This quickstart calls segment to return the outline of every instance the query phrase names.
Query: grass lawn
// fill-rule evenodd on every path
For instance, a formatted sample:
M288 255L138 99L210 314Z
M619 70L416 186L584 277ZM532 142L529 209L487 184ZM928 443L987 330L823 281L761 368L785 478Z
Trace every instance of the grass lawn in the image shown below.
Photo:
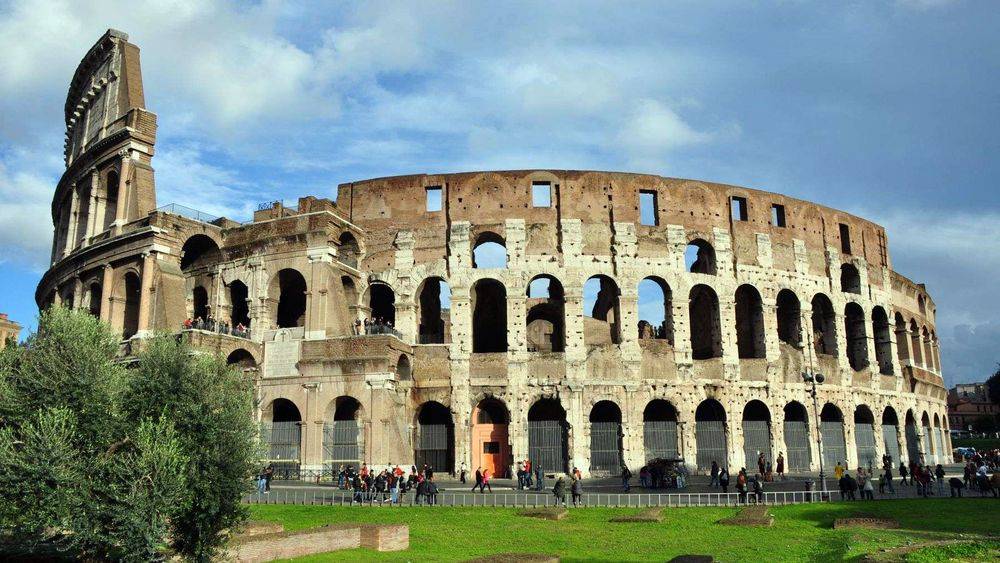
M996 438L953 438L952 443L953 447L974 447L978 451L986 451L998 448L1000 448L1000 439Z
M370 560L411 561L452 561L505 552L554 554L566 561L664 561L681 554L711 554L719 561L826 561L856 558L879 550L921 542L965 537L974 538L1000 534L1000 502L993 499L918 499L861 503L806 504L771 508L776 521L772 528L750 528L719 525L716 521L736 513L736 508L665 508L662 523L609 523L610 517L638 513L638 509L591 508L571 510L569 517L557 522L517 516L517 509L432 507L424 508L335 507L278 505L252 506L253 519L281 522L288 531L332 523L406 523L410 525L410 550L394 553L379 553L368 550L351 550L307 557L298 561L347 561ZM915 551L910 558L923 561L956 559L982 560L978 553L996 554L997 535L972 546ZM832 529L834 518L853 515L866 515L897 518L902 527L897 530Z

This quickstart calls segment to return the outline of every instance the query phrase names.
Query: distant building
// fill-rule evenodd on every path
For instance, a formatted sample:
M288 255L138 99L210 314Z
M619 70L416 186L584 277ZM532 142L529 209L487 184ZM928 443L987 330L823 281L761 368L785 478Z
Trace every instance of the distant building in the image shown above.
M978 383L960 384L949 390L948 397L948 416L951 428L955 430L967 430L978 419L985 417L996 417L1000 412L1000 405L991 401L988 395L987 386L983 381Z
M12 339L15 343L18 339L22 327L17 323L9 319L7 313L0 313L0 349L6 347L8 339Z

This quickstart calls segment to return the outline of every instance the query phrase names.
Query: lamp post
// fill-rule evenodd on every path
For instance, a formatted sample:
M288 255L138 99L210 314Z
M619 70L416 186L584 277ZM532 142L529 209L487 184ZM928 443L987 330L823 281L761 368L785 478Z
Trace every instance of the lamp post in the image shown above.
M809 386L809 393L813 400L814 412L814 418L816 422L819 451L819 456L820 470L819 475L821 483L821 499L827 497L827 493L826 478L824 469L823 450L823 444L816 386L824 382L825 378L822 374L809 371L802 372L803 381Z

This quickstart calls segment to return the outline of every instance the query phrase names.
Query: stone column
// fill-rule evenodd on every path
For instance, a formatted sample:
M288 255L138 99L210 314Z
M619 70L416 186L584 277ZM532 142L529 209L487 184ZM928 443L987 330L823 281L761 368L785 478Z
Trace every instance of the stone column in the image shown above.
M140 290L140 300L137 336L144 336L148 335L153 327L151 325L152 306L154 297L153 280L155 273L156 254L152 252L143 253L143 261Z
M98 213L97 209L99 200L99 175L96 168L91 168L89 178L90 186L88 194L88 209L86 235L84 241L85 245L89 243L89 239L99 232L100 227L97 223L97 217Z
M79 276L75 276L73 282L73 299L72 308L80 308L82 303L83 297L83 284L81 279Z
M131 151L128 149L124 149L118 153L121 161L120 168L119 181L114 226L114 234L116 235L121 233L123 225L128 222L127 213L130 196L129 190L130 182L128 178L131 173Z
M857 447L855 425L853 417L853 413L845 413L844 418L844 432L846 455L846 462L849 469L856 469L860 464L857 454Z
M105 264L103 267L103 275L101 291L100 319L107 323L111 322L113 286L114 280L114 270L110 264Z
M584 323L582 314L583 300L582 286L573 285L564 288L565 296L564 316L566 337L565 346L565 356L567 364L584 362L586 358L586 351L584 335Z
M63 248L63 256L70 254L76 246L77 223L79 210L79 198L75 181L70 185L71 195L71 204L65 242Z

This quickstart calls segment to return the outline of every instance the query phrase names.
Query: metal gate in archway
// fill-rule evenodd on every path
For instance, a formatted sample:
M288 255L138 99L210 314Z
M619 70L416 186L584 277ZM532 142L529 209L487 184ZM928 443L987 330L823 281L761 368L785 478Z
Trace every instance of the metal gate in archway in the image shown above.
M756 467L757 461L760 453L764 453L765 461L770 462L772 457L771 448L771 442L770 423L767 421L755 420L742 420L743 427L744 445L745 464L748 468L752 466Z
M786 421L783 425L787 454L788 471L808 471L811 463L811 450L808 423L803 421Z
M677 434L677 423L673 421L645 421L643 429L645 456L646 461L654 459L675 459L679 456Z
M590 471L593 476L607 476L619 474L622 463L622 434L620 422L592 422L590 430L591 461Z
M415 461L419 470L425 465L438 472L449 473L453 472L452 461L452 445L454 441L454 429L452 425L444 424L420 424L418 428L415 452Z
M836 466L837 463L846 464L846 446L843 421L821 421L821 433L823 449L823 460L825 465L825 469L829 470Z
M913 463L918 463L920 456L920 446L919 437L915 425L911 424L905 424L905 431L906 445L908 457L908 462Z
M301 422L276 422L268 423L261 423L261 438L263 443L267 445L267 462L273 466L279 478L286 478L294 473L296 477L300 464L300 457L302 433Z
M362 429L357 420L342 420L325 423L323 427L323 457L325 469L330 471L337 472L341 465L352 466L356 469L360 467L364 454Z
M935 442L935 450L938 456L938 462L943 463L947 462L949 456L945 455L944 448L944 442L942 429L939 427L934 427L933 434Z
M535 467L539 467L546 472L568 472L568 444L566 427L564 422L555 420L539 420L537 421L528 421L529 458Z
M879 468L880 464L877 458L876 446L873 425L869 423L855 423L855 437L858 462L859 466L866 468Z
M695 428L697 452L696 459L698 470L706 470L710 469L713 461L717 462L720 467L728 467L727 445L724 421L710 420L706 421L696 421Z
M895 425L882 424L882 429L885 452L891 457L894 464L898 464L901 459L898 438L898 427Z

